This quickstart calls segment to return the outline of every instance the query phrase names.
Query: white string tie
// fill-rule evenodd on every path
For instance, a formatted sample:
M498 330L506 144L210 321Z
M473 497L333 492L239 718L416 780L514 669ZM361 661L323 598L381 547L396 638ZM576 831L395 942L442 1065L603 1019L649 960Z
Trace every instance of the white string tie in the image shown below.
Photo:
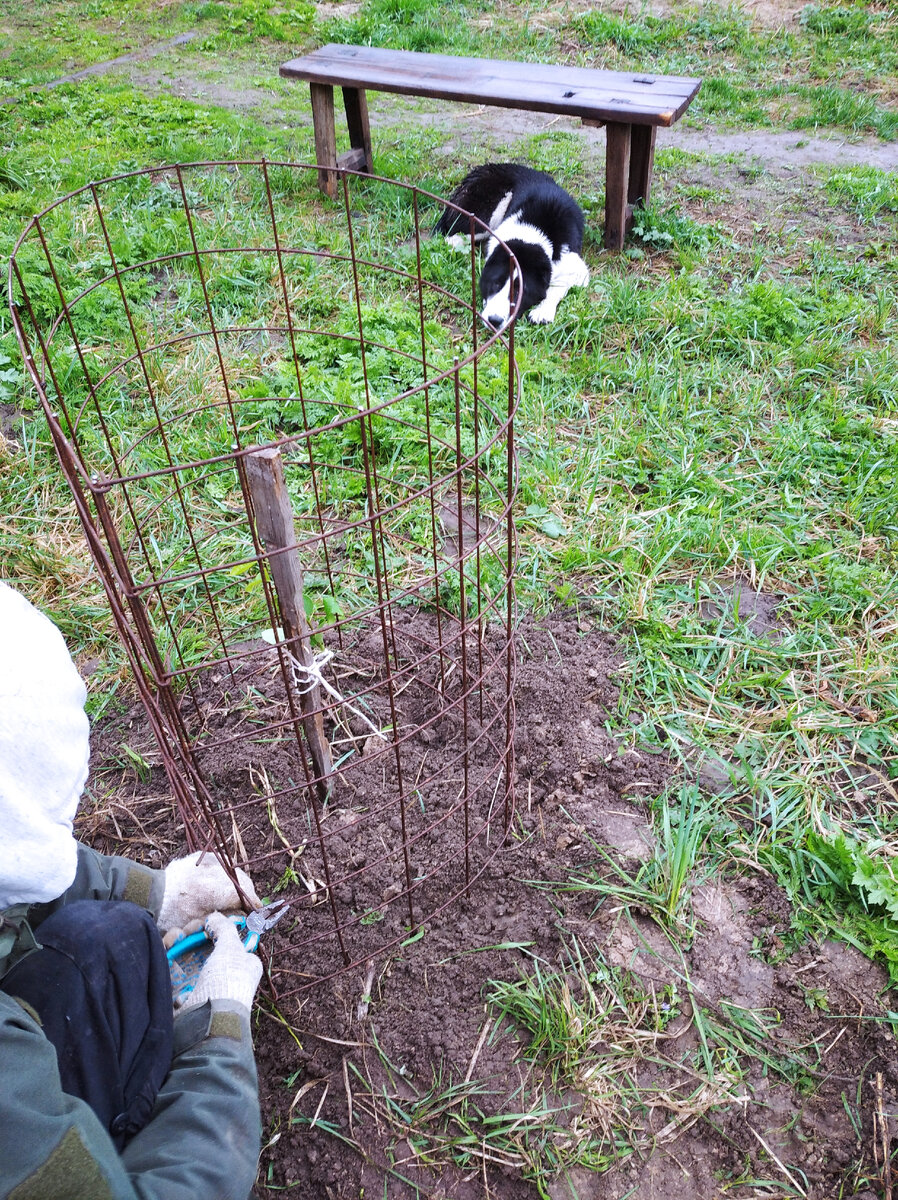
M316 686L321 687L339 704L345 707L362 720L375 736L386 742L387 738L359 708L343 697L339 691L329 683L323 674L323 669L334 657L334 651L326 649L314 654L310 663L303 663L292 653L288 651L294 674L294 683L299 695L309 694Z

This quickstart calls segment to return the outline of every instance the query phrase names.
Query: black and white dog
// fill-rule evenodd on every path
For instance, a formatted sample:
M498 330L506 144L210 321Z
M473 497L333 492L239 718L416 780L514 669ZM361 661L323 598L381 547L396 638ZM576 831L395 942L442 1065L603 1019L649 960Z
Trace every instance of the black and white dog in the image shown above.
M577 202L546 173L522 165L489 163L472 169L452 194L451 201L488 225L492 234L477 229L474 236L477 242L487 241L486 255L480 278L484 320L499 330L509 321L512 302L512 285L509 255L497 239L508 245L520 268L520 279L515 281L514 295L521 286L523 291L520 313L528 312L531 322L543 324L553 321L559 302L570 288L589 283L589 271L581 256L585 219ZM471 221L447 206L435 229L458 248L467 248Z

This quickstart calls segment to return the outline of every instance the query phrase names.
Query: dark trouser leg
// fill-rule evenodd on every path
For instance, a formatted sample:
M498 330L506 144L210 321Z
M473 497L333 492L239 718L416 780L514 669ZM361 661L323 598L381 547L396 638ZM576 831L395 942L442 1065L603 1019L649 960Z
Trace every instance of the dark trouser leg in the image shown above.
M49 917L35 931L42 948L17 963L2 981L2 990L25 1001L39 1015L44 1032L56 1049L63 1091L87 1101L120 1149L149 1119L157 1093L171 1066L173 1017L169 967L158 931L149 913L128 902L82 900L66 906Z

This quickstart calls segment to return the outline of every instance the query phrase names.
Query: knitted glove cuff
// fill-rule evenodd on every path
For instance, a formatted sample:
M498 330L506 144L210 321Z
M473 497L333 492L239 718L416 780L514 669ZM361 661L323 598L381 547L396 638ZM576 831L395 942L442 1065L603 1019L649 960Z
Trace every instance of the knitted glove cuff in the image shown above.
M257 955L246 950L233 923L220 913L212 913L206 923L206 930L215 942L212 952L202 970L193 991L187 995L181 1008L188 1009L209 1000L232 1001L246 1006L247 1010L251 1009L262 972L262 964Z

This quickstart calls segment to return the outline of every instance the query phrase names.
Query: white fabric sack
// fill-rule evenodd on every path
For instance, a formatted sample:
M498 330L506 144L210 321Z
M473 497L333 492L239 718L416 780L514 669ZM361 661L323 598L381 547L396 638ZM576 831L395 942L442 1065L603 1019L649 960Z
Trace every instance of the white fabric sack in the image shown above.
M57 627L10 586L0 582L0 911L14 904L53 901L74 882L78 852L71 825L88 775L89 723L84 710L86 690Z

